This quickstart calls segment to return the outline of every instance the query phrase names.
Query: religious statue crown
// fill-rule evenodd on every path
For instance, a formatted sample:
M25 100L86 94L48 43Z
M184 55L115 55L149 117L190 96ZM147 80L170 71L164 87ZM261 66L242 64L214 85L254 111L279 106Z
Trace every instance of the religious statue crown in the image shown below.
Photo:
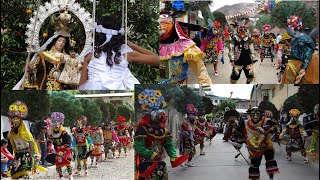
M53 16L53 19L55 31L62 35L66 36L70 36L70 33L74 25L74 20L71 15L68 11L68 7L66 6L63 11L64 12L60 12L59 16Z

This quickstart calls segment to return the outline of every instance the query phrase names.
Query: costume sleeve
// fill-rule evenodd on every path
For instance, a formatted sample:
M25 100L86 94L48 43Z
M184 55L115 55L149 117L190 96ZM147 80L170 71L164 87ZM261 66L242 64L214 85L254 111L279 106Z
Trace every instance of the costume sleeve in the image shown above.
M306 69L307 69L308 66L310 61L311 61L314 50L313 50L310 48L305 48L306 50L304 53L303 60L302 58L303 64L302 63L301 68Z
M223 52L224 50L223 43L222 45L222 41L223 40L219 39L217 44L218 50L219 52Z
M264 45L264 37L262 37L261 40L260 48L262 48Z
M92 146L93 144L92 140L90 136L88 136L86 137L89 145Z
M9 133L9 137L8 137L12 146L12 147L15 153L16 151L16 146L13 139L10 134L11 130Z
M279 136L280 139L284 137L283 136L286 134L287 130L287 126L281 133Z
M305 130L301 125L299 128L299 129L301 136L306 137L308 137L307 132Z
M230 51L228 53L228 57L230 57L230 62L234 61L234 52L235 44L235 40L233 37L231 40L230 47Z
M62 136L64 144L70 148L71 146L72 140L70 135L66 132L63 134L63 138Z
M256 60L256 54L254 48L253 42L250 40L249 48L250 50L250 56L252 61Z
M146 147L146 143L145 141L147 137L147 133L143 126L142 128L137 129L136 134L135 132L134 143L134 148L137 153L142 156L146 158L150 158L152 160L158 155L157 153L151 150Z
M176 149L174 143L172 139L172 136L170 134L166 135L168 137L165 137L164 146L164 147L169 157L172 159L177 157Z
M31 145L35 155L40 155L37 143L36 142L33 137L32 139L31 137L31 144L29 145ZM32 136L30 132L29 132L31 136Z

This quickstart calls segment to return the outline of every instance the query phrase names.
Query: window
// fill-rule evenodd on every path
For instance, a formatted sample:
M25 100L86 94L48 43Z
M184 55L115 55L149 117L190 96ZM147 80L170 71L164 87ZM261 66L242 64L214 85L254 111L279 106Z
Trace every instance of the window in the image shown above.
M242 108L245 108L245 104L242 104Z
M273 88L272 91L272 98L274 98L275 94L275 88Z

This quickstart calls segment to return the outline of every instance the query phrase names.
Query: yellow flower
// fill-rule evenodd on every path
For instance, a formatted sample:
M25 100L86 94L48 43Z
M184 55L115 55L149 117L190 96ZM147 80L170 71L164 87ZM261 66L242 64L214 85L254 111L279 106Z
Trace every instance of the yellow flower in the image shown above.
M155 103L157 99L156 97L150 97L149 100L150 102Z
M13 106L13 111L18 111L18 106L14 105Z
M10 111L14 111L15 107L14 109L14 105L10 105L9 109Z
M138 97L139 100L145 100L147 97L147 95L139 94Z
M155 94L157 97L161 97L162 95L162 94L159 90L155 90Z
M166 107L167 105L167 104L164 100L162 103L162 107Z
M27 110L27 107L25 105L21 105L20 107L19 105L19 110L20 112L24 112L24 114Z
M146 104L144 104L140 107L144 110L149 110L148 105Z

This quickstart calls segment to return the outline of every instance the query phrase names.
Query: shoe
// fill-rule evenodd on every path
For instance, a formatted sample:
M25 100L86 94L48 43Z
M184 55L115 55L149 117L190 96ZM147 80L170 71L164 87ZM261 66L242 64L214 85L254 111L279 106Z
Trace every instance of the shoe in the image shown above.
M184 167L186 167L184 168L188 167L186 164L182 164L179 166Z
M189 167L195 167L195 165L190 162L190 163L185 164Z
M304 163L308 163L309 161L308 157L306 155L304 158Z
M85 176L88 176L89 175L87 170L86 172L85 170Z
M71 174L69 177L69 180L73 180L73 176Z
M98 163L97 164L96 162L95 167L98 167Z
M269 174L269 179L272 180L274 176L274 174Z
M288 161L292 161L292 160L291 156L289 156L285 159Z
M80 175L80 172L76 171L75 174L76 175L78 175L76 176Z
M216 76L218 76L218 72L216 70L214 74Z

